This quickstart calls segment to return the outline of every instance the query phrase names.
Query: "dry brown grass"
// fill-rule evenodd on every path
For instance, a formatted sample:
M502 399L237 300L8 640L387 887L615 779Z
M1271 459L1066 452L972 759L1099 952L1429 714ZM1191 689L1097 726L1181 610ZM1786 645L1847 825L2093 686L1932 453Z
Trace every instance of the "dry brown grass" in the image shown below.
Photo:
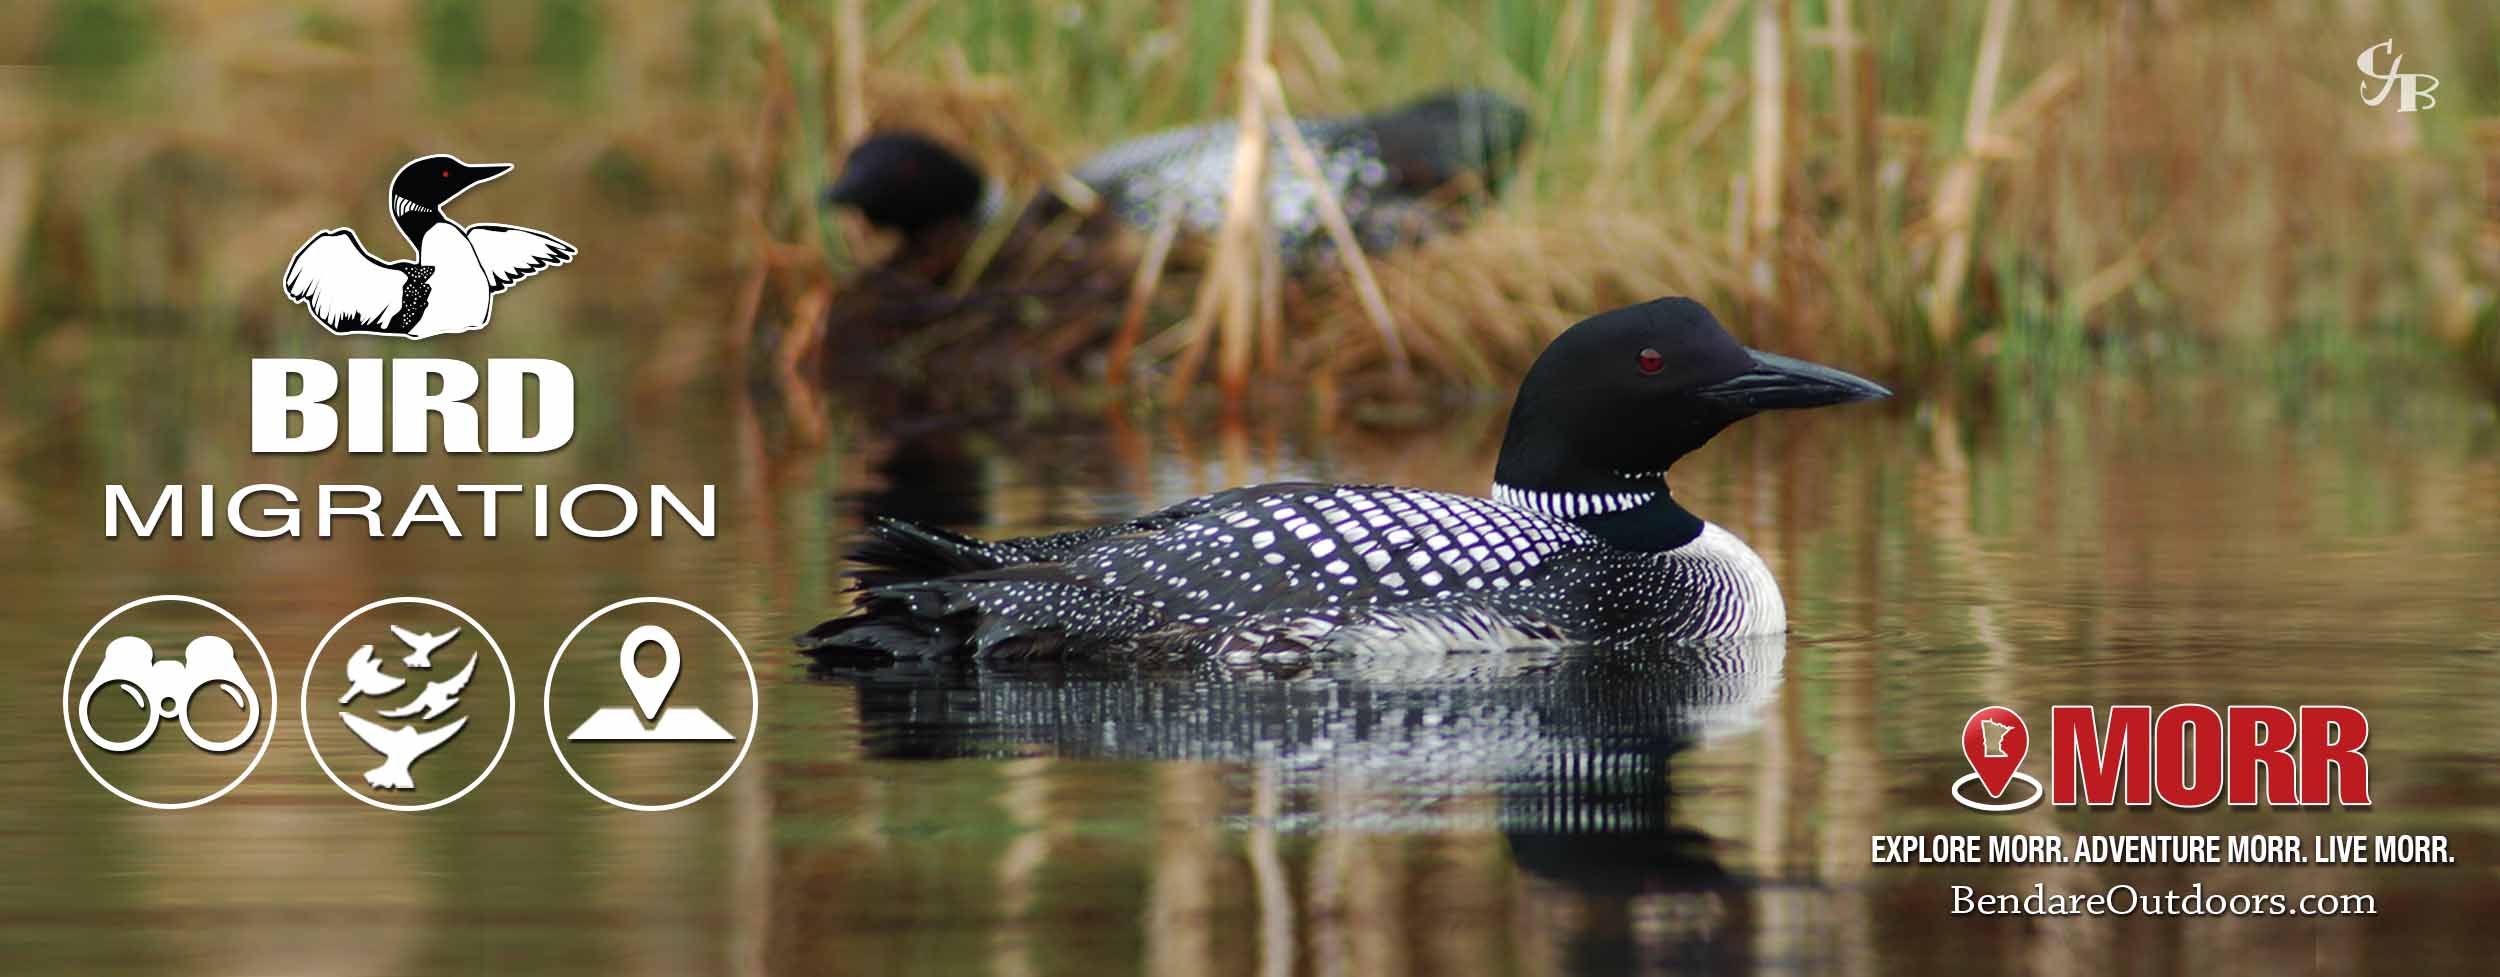
M1975 363L2026 368L2241 351L2336 358L2371 345L2468 356L2500 374L2500 68L2488 56L2500 9L2468 0L2403 5L2286 4L2211 12L2197 6L2014 2L1948 6L1918 17L1849 0L1468 0L1280 5L1262 55L1243 59L1242 6L1228 0L1139 0L1067 7L774 0L691 7L648 0L600 5L589 58L545 60L564 29L530 9L476 0L295 7L232 0L162 7L122 63L0 72L0 326L30 344L160 310L260 336L289 337L297 317L269 284L306 232L342 222L389 242L375 184L408 155L438 148L519 161L530 192L495 187L496 218L566 229L597 256L536 284L548 318L649 343L650 384L760 367L785 369L836 278L877 255L880 242L817 211L813 197L846 141L873 126L908 123L963 146L1022 192L1066 183L1069 162L1118 138L1258 105L1241 80L1272 76L1277 100L1309 115L1353 111L1455 83L1495 87L1532 108L1537 134L1512 187L1464 233L1371 263L1383 301L1373 309L1337 267L1291 284L1252 261L1242 342L1200 354L1284 383L1328 373L1357 386L1396 363L1382 320L1432 389L1454 382L1499 389L1553 332L1595 309L1670 292L1704 297L1746 338L1877 369ZM1139 369L1167 381L1191 346L1180 333L1211 260L1204 242L1181 242L1157 300L1139 303ZM2392 34L2411 68L2442 75L2438 108L2410 115L2360 106L2351 55ZM123 37L108 21L85 40L63 33L68 11L112 6L49 1L0 10L0 55L24 65ZM475 16L471 50L438 49L425 19L447 10Z
M2388 343L2425 350L2487 348L2500 237L2499 140L2472 120L2494 104L2452 81L2437 112L2404 116L2359 105L2350 54L2309 59L2317 37L2399 32L2415 70L2477 71L2470 36L2500 16L2466 3L2384 12L2286 6L2255 13L1995 2L1916 22L1851 3L1577 1L1537 10L1538 50L1496 34L1512 4L1487 0L1482 21L1429 5L1298 5L1280 12L1273 45L1243 65L1187 47L1138 73L1132 112L1103 112L1104 92L1084 85L1086 45L1046 26L920 21L881 34L894 78L927 63L952 73L923 82L999 94L982 111L1021 119L1069 160L1091 145L1185 119L1170 95L1195 81L1245 105L1240 80L1270 74L1300 111L1339 111L1445 83L1490 84L1535 107L1539 132L1513 192L1464 234L1372 262L1401 344L1428 378L1500 387L1557 330L1598 308L1670 292L1703 296L1745 336L1889 369L1967 362L2072 368L2165 347L2272 355L2284 335L2329 336L2328 354ZM1369 375L1396 362L1356 289L1332 269L1282 293L1294 307L1264 317L1257 302L1209 305L1217 322L1255 323L1207 333L1262 376ZM1149 10L1109 4L1100 17L1141 38L1237 38L1238 7L1187 2ZM1176 392L1196 370L1192 333L1145 342L1147 368L1178 364ZM1397 48L1400 27L1428 23L1444 49ZM1169 317L1145 325L1197 329L1208 321L1168 302ZM1280 327L1272 346L1222 341ZM988 53L989 73L971 72L968 48ZM876 110L882 117L923 119L918 110Z

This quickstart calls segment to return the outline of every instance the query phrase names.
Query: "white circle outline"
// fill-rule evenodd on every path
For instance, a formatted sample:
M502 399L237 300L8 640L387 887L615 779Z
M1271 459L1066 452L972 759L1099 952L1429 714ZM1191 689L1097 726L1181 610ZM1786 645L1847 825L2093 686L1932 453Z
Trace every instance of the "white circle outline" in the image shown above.
M714 615L688 602L664 596L645 596L622 599L601 608L583 619L565 638L549 665L547 680L542 693L542 715L551 747L563 769L584 790L610 805L629 810L656 813L680 809L701 801L725 784L744 762L753 744L761 711L760 688L749 656L731 630ZM725 637L739 656L749 684L751 706L748 726L735 760L714 782L692 796L664 805L639 804L614 797L591 785L571 764L555 731L552 709L552 689L562 658L579 635L598 619L618 609L639 604L659 604L679 608L701 617Z
M469 614L445 602L421 596L401 596L375 600L343 616L325 633L307 662L299 694L299 716L308 748L327 778L351 797L380 809L399 812L422 812L442 807L462 798L485 782L499 764L507 749L516 724L518 708L517 690L509 662L490 632ZM310 724L309 693L316 665L332 639L350 622L379 607L401 603L414 603L433 607L458 617L485 640L496 657L505 681L509 706L503 739L489 763L471 782L455 793L421 805L391 804L354 790L332 769L318 747Z
M279 704L274 667L257 635L235 615L215 603L199 598L176 594L159 594L129 601L106 615L90 628L73 653L63 682L63 716L74 754L93 779L113 794L130 803L157 810L184 810L213 802L240 786L258 767L274 739ZM78 662L88 644L110 622L132 609L157 602L171 602L195 605L212 611L234 626L250 641L263 663L270 704L261 746L245 769L223 787L201 798L179 803L151 801L127 793L104 778L84 755L71 702Z
M2044 793L2044 786L2031 775L2018 771L2014 772L2009 779L2009 785L2015 781L2027 783L2033 788L2031 795L2019 801L1986 803L1969 800L1962 794L1963 785L1982 779L1976 771L1964 775L1953 783L1950 790L1954 800L1967 808L1988 813L2004 813L2028 808L2041 800Z

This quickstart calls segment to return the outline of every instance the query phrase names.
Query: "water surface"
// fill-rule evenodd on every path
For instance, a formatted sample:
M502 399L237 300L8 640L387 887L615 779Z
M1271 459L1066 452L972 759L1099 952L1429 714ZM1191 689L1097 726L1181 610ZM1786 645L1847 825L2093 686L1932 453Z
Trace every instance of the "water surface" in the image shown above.
M2279 393L2263 380L2163 380L2079 385L2055 395L1909 395L1887 405L1751 420L1678 468L1677 497L1761 550L1788 594L1793 635L1747 646L1358 663L1291 678L1212 670L946 665L809 676L783 639L841 607L839 550L868 510L995 534L1062 529L1235 483L1301 476L1480 491L1499 440L1499 404L1451 412L1429 428L1387 430L1268 414L1252 424L1091 415L946 424L698 386L652 401L585 364L582 431L567 450L536 459L257 458L243 444L239 357L221 353L196 370L151 357L96 357L82 375L11 378L0 485L1 657L21 673L0 692L0 783L0 959L27 973L240 972L1441 974L1835 970L1924 974L1976 966L2056 972L2355 972L2401 958L2413 973L2483 973L2498 953L2500 717L2500 423L2460 388ZM96 618L129 598L168 590L217 600L256 629L289 690L327 627L370 599L413 592L453 602L495 632L523 689L520 730L492 779L454 805L421 815L375 811L342 796L305 750L289 695L269 758L233 795L192 812L146 812L107 795L69 756L56 697L68 651ZM1994 702L2036 717L2067 703L2346 703L2370 714L2370 811L1974 815L1948 801L1963 718ZM760 739L742 771L702 804L661 816L610 810L563 775L540 732L533 686L571 626L610 600L646 593L679 597L717 613L755 654L764 690ZM102 541L102 483L254 482L718 484L721 538ZM1926 869L1870 866L1870 834L2021 831L2447 833L2460 863L2449 867ZM2375 893L2378 916L2251 920L1948 918L1948 886L2090 888L2122 881L2145 888Z

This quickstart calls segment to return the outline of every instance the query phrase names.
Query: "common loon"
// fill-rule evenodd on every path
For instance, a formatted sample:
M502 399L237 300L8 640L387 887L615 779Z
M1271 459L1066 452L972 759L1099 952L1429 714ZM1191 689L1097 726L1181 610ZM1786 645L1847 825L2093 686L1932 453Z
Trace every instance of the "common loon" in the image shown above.
M353 230L341 227L319 232L297 251L284 273L283 286L289 298L303 305L332 333L389 335L417 339L484 328L491 318L492 296L545 269L568 262L577 251L568 242L529 228L483 223L464 228L442 212L445 204L478 184L494 179L511 169L509 164L470 165L449 154L413 159L395 175L388 194L395 224L417 254L413 262L384 262L368 253Z
M1489 91L1461 90L1435 94L1377 113L1296 122L1364 249L1376 252L1446 231L1453 218L1445 190L1472 174L1488 191L1500 185L1529 133L1526 110ZM1239 129L1236 122L1223 120L1153 133L1111 146L1076 167L1071 175L1100 195L1109 211L1138 228L1153 228L1169 212L1186 232L1209 235L1221 226ZM871 224L910 237L981 223L999 213L1004 195L976 166L931 137L903 129L874 134L854 148L824 199L857 209ZM1318 253L1326 241L1314 184L1273 146L1267 185L1268 222L1283 254L1300 261ZM1066 203L1046 193L1027 214L1043 220L1066 211Z
M1731 638L1785 632L1785 604L1763 560L1735 536L1678 506L1661 480L1673 463L1732 423L1763 410L1815 407L1889 396L1884 387L1838 370L1744 347L1695 300L1666 298L1597 315L1566 329L1536 360L1519 386L1488 499L1397 487L1290 482L1228 489L1120 523L1053 535L987 542L894 521L878 521L857 553L856 609L798 636L798 647L826 662L860 650L905 657L1202 655L1240 664L1386 648L1505 648L1538 643L1622 643Z

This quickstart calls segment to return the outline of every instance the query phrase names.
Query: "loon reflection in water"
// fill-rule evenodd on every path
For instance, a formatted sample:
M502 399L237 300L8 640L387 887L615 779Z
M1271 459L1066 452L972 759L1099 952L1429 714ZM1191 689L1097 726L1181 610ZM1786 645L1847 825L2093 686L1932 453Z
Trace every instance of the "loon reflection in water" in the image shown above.
M1318 663L1291 677L1239 672L1204 662L1164 665L907 659L876 668L818 667L815 676L856 685L867 752L884 760L1048 755L1073 758L1247 763L1273 773L1282 795L1276 826L1290 830L1421 832L1481 827L1486 811L1458 802L1483 795L1500 799L1491 818L1507 836L1522 867L1574 887L1639 890L1715 886L1725 879L1703 835L1672 825L1671 759L1696 744L1756 729L1781 682L1786 639L1768 636L1721 642L1602 648L1575 646L1488 654L1384 655ZM1337 793L1334 804L1317 803L1323 790Z

